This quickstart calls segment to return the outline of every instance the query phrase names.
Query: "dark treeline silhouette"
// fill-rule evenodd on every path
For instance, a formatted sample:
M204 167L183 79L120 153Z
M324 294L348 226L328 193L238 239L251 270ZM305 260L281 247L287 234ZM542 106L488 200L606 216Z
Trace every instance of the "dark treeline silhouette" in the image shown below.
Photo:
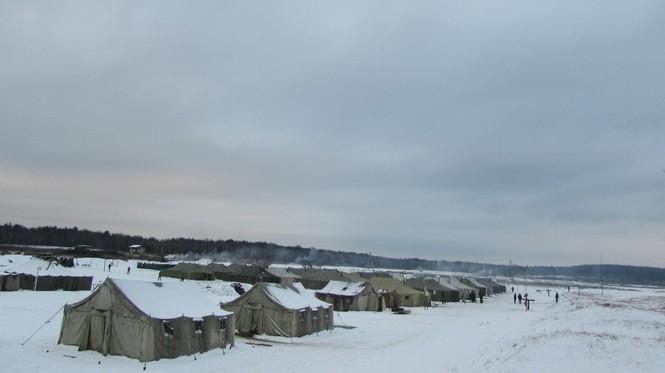
M88 245L110 252L127 252L129 245L142 244L148 253L160 255L176 254L213 257L226 260L249 260L267 263L295 263L315 265L324 265L417 270L438 270L471 273L490 276L504 276L552 278L564 277L597 282L602 277L605 282L642 284L665 285L665 269L661 268L618 265L583 265L562 267L546 266L529 267L517 265L501 265L458 261L430 260L415 258L391 258L361 253L280 245L268 242L256 242L232 240L217 240L185 238L158 239L153 237L134 236L116 233L92 231L84 229L49 226L31 228L9 223L0 226L0 244L57 246L72 247L78 245Z

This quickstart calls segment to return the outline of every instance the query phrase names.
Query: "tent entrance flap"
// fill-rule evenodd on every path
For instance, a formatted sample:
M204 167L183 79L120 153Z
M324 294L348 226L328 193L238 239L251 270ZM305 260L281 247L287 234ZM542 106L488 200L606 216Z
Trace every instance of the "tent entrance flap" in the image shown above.
M243 334L258 334L262 332L262 309L261 305L248 304L243 307L241 321L239 327L239 332Z
M100 352L105 355L108 354L111 321L110 312L97 312L89 316L87 350L92 350Z

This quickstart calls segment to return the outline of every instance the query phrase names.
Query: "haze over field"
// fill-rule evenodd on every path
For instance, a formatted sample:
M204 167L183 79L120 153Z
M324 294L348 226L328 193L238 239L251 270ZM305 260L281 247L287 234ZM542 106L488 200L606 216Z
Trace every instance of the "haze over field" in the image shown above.
M555 3L422 1L417 3L292 1L287 3L130 1L109 4L77 2L0 2L0 215L3 221L30 225L74 226L162 237L230 238L376 253L380 255L504 263L553 264L597 263L602 254L604 262L665 267L665 88L665 4L661 1L561 1Z

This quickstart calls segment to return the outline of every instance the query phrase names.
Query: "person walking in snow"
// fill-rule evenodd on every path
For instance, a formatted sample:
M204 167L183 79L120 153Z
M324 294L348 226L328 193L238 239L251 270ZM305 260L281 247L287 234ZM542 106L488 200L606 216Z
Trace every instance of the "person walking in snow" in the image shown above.
M522 296L520 292L517 297L518 297L519 303L520 304L522 304Z
M127 268L127 275L131 274L130 273L130 271L131 267L129 265Z
M514 293L513 296L514 300L514 304L516 304L517 300L517 294Z
M559 295L557 291L555 294L555 299L556 303L558 303L559 297Z
M109 273L111 271L111 267L112 265L110 262L108 265Z

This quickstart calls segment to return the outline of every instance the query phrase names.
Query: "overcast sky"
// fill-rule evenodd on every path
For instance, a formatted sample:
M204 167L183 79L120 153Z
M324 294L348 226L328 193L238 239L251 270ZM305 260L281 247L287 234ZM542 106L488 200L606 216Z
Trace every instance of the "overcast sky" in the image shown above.
M502 263L547 264L614 263L665 266L665 5L663 1L600 1L330 1L256 1L0 2L0 222L78 227L161 237L233 238L398 256Z

